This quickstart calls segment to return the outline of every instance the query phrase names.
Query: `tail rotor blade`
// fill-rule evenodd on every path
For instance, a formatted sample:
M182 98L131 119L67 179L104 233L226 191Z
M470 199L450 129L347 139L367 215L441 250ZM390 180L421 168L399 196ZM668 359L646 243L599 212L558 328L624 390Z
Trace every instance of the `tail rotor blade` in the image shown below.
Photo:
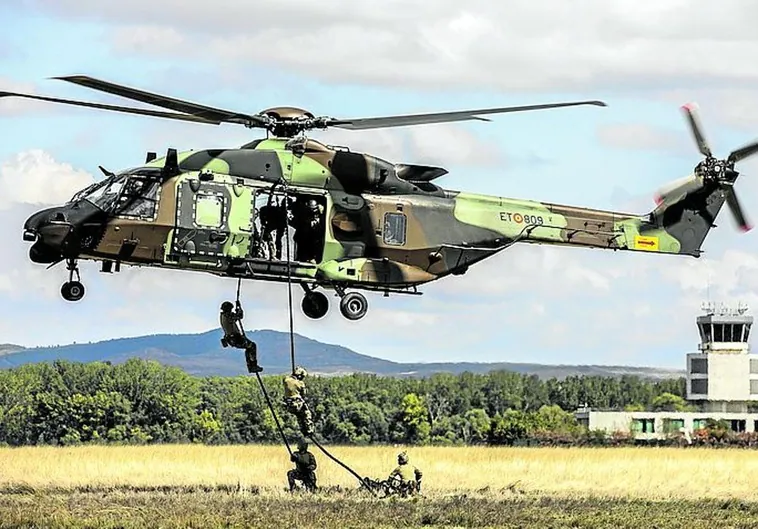
M758 153L758 141L757 141L734 150L729 156L728 159L729 162L737 162L749 157L754 154Z
M673 181L659 189L659 190L654 199L657 204L660 205L664 203L674 202L685 194L695 191L703 187L703 180L693 175L691 175Z
M733 187L729 185L726 190L726 201L740 229L745 232L749 231L753 228L748 222L745 217Z
M707 157L711 157L712 153L704 136L697 114L697 106L693 103L687 103L681 107L685 115L688 120L694 137L700 153Z

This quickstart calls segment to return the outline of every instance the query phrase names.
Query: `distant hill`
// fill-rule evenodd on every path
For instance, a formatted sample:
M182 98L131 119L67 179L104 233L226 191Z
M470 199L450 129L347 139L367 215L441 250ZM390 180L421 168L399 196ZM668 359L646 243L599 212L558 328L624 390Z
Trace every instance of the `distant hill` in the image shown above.
M80 362L105 361L120 363L132 357L155 360L163 364L179 367L191 374L202 376L232 376L246 374L244 356L241 350L222 347L220 343L221 331L216 329L205 333L193 334L166 334L116 339L93 343L64 345L55 347L27 348L13 344L0 344L0 368L12 368L23 364L51 361L58 359ZM359 372L390 376L420 377L439 372L458 373L465 372L484 373L494 370L504 370L537 375L541 378L562 378L572 375L619 376L627 374L656 379L683 376L685 371L651 367L559 365L547 365L523 363L399 363L367 356L338 345L322 343L297 334L295 340L297 363L304 366L313 374L336 375ZM251 339L257 342L259 349L259 360L264 369L264 374L280 374L290 371L290 347L288 333L270 330L260 330L247 333Z
M0 356L16 352L21 350L25 348L23 347L18 345L12 344L0 344Z

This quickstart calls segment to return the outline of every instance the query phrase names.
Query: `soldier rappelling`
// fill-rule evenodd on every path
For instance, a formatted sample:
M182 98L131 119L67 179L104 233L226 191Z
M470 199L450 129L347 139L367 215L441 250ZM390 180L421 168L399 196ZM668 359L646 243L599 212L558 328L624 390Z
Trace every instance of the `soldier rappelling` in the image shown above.
M307 371L302 367L298 366L291 375L287 375L283 380L284 390L284 403L287 410L296 416L302 434L308 437L313 436L314 430L311 413L305 401L306 391L304 380L307 375Z
M248 372L253 373L258 373L264 370L258 365L257 354L257 344L249 339L246 335L241 322L244 316L243 309L238 299L236 305L236 312L234 306L231 302L227 301L221 303L220 322L224 335L221 339L221 343L224 348L229 346L237 348L244 349Z

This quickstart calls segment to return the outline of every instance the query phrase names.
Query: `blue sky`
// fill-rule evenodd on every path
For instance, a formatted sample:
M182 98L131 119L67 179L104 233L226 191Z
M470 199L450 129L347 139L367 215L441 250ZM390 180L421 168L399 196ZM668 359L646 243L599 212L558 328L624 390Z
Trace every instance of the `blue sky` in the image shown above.
M31 91L55 96L140 106L48 77L81 73L226 109L253 112L279 104L305 107L317 114L352 117L591 99L606 100L608 108L583 107L493 116L491 123L455 124L361 132L327 131L314 136L400 162L438 164L451 171L439 183L453 189L644 213L652 208L655 189L688 173L700 159L678 106L697 100L711 146L721 156L758 135L757 74L745 65L758 44L747 23L756 8L744 0L692 9L673 1L643 7L637 2L581 2L569 9L550 2L472 2L463 6L445 0L434 10L420 2L380 2L371 7L335 0L319 5L298 0L244 3L216 0L212 12L196 1L104 3L93 0L13 0L0 3L0 19L8 22L0 39L0 90ZM513 361L684 366L684 354L698 345L694 319L708 294L717 301L758 300L756 233L739 234L726 209L705 245L707 257L700 259L543 247L515 247L473 268L469 274L426 286L424 297L369 297L370 314L358 323L343 321L335 305L326 319L315 323L296 312L295 330L308 336L395 361ZM0 269L0 341L30 345L64 343L161 332L200 332L217 326L217 304L234 294L234 282L196 274L131 268L111 277L98 273L96 264L81 264L87 296L76 305L62 301L58 292L66 270L30 264L20 230L25 217L37 208L63 200L88 181L100 178L98 164L114 170L142 163L145 151L241 145L261 134L241 127L198 125L17 100L0 100L0 216L8 253ZM243 288L248 328L287 329L285 287L248 283ZM756 206L758 163L744 161L738 191L748 216ZM708 41L690 28L709 24Z

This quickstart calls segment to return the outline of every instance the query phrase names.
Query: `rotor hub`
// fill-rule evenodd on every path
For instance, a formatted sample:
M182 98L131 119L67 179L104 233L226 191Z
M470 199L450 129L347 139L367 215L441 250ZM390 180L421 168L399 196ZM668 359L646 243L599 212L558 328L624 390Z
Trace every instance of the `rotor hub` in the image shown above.
M284 138L293 137L304 131L314 127L314 124L318 121L310 111L298 107L286 106L270 107L262 111L258 114L267 119L266 129L275 136Z

